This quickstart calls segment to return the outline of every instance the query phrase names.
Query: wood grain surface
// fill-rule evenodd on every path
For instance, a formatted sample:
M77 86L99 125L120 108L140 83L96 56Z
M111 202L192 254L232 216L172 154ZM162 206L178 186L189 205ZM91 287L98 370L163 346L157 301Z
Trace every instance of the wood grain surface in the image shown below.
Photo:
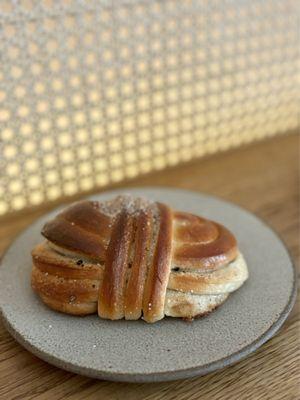
M84 399L119 400L123 399L168 400L174 399L191 400L195 399L208 400L269 400L293 400L300 399L300 360L299 329L300 321L299 312L300 306L298 301L291 315L278 334L254 354L235 365L218 372L201 377L188 380L151 384L128 384L93 380L63 371L40 360L22 348L6 331L0 321L0 400L16 399ZM127 183L127 186L157 185L177 187L210 193L232 201L246 208L262 218L278 232L288 246L299 272L299 140L297 135L287 135L251 145L143 177ZM4 219L0 225L0 251L1 254L18 233L40 215L52 207L48 205L40 209Z

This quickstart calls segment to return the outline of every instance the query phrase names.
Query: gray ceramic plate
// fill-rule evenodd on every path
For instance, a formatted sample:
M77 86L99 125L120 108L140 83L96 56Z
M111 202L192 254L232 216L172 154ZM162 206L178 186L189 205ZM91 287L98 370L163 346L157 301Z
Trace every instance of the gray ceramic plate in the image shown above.
M295 277L292 262L285 247L273 231L257 218L245 210L216 198L201 194L179 190L158 188L127 189L125 191L165 202L177 209L196 213L223 223L232 230L238 239L239 245L247 261L250 274L249 279L242 288L230 296L224 305L207 317L190 323L177 319L168 318L151 325L141 321L104 321L95 316L83 317L73 317L52 311L42 304L30 288L30 276L31 266L30 249L41 240L40 231L45 221L55 214L57 210L41 218L18 237L3 258L0 270L0 306L5 325L14 338L30 351L52 364L70 371L92 377L110 380L144 382L170 380L206 374L236 362L255 350L274 335L287 317L295 300ZM96 199L106 199L121 191L115 191L92 197Z

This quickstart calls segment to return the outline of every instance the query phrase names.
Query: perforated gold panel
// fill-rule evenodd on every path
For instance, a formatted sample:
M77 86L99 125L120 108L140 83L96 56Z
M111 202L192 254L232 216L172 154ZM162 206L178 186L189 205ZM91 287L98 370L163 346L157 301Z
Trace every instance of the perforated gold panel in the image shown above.
M214 1L210 0L120 1L61 1L39 0L0 1L0 94L1 154L0 215L9 212L87 190L153 170L158 169L259 138L295 129L298 123L299 89L297 78L299 38L297 28L300 2L293 0Z

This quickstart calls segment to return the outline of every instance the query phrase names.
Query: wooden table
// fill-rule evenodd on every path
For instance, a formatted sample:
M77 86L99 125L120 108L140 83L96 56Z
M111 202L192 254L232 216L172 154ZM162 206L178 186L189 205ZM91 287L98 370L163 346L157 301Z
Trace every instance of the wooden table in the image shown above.
M40 360L22 348L6 331L0 322L0 399L102 399L143 399L147 400L164 399L239 400L291 400L300 398L299 315L299 301L291 315L278 334L253 355L233 366L204 377L166 383L146 384L128 384L93 380L60 370ZM211 193L232 201L246 208L265 220L280 234L287 245L295 261L299 261L299 170L298 166L299 144L297 135L289 135L271 139L170 169L131 181L127 186L154 185L170 186ZM4 251L16 234L50 207L46 206L41 210L28 213L6 220L0 224L0 252Z

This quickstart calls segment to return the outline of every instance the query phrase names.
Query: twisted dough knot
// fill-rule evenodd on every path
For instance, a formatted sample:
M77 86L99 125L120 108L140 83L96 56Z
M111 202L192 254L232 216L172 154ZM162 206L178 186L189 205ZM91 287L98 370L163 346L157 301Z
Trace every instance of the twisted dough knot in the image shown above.
M174 211L165 204L150 202L144 199L119 196L113 200L104 202L82 201L71 206L45 225L42 232L48 242L38 245L32 252L34 265L32 276L32 285L44 301L53 308L70 313L85 314L97 311L100 317L110 319L138 319L142 316L148 322L154 322L161 319L166 315L181 316L190 318L206 307L209 311L226 299L228 292L236 289L246 278L239 275L227 268L220 268L239 257L235 238L226 228L218 224L188 213ZM233 288L224 288L224 279L230 284L235 276L235 284Z

